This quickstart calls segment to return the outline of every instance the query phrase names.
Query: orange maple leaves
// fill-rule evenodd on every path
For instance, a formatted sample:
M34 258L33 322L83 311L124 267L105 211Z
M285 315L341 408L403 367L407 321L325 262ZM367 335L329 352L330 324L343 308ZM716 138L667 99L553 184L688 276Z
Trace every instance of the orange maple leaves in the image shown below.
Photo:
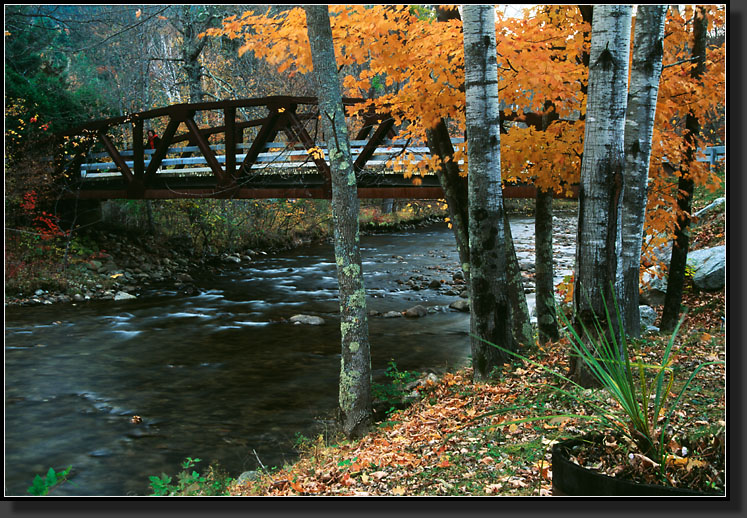
M441 23L406 5L330 5L331 21L338 63L342 66L342 83L347 95L365 97L369 99L352 110L359 113L371 106L391 113L397 126L404 126L398 137L425 144L425 131L442 119L450 121L452 135L464 134L463 45L461 22L456 18ZM589 71L583 64L584 51L589 47L590 28L575 5L546 6L540 5L528 10L524 18L498 16L496 26L499 73L499 96L509 112L541 114L547 101L552 101L559 118L542 131L515 124L501 138L501 164L503 180L533 181L540 188L552 188L558 193L578 180L583 142L585 103L584 89ZM694 14L691 5L681 13L669 11L666 29L664 68L661 79L650 174L652 181L647 220L647 232L673 232L676 219L670 208L675 206L671 175L661 167L664 156L671 163L678 163L687 150L681 123L689 109L704 120L717 117L725 102L725 45L711 45L708 50L706 74L698 84L690 78L689 40L692 36L688 24ZM221 28L207 30L204 35L244 39L238 54L250 51L289 76L312 71L304 9L294 8L275 15L246 13L225 19ZM389 166L403 170L417 182L422 172L433 172L439 161L401 154ZM721 185L703 162L695 162L688 171L698 185ZM725 9L712 7L708 13L711 31L724 26ZM454 158L466 175L466 149L460 145ZM724 136L722 127L708 138Z

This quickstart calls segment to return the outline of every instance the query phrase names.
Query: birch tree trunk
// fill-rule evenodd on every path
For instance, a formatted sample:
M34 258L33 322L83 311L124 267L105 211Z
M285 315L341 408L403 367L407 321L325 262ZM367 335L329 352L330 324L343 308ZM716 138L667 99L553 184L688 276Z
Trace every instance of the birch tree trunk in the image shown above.
M628 336L639 337L641 333L639 304L640 262L647 197L647 186L657 99L662 66L664 29L667 5L639 5L637 12L634 31L634 43L630 84L628 96L624 143L625 149L625 160L622 229L622 249L620 267L622 282L618 289L618 299L623 315L623 328Z
M318 84L319 108L324 134L328 136L327 146L332 176L332 213L334 229L334 245L339 289L341 338L342 352L339 391L339 406L342 429L347 437L354 438L364 435L371 425L371 368L366 295L363 281L358 222L359 208L356 182L338 76L327 5L305 5L314 72Z
M697 148L697 141L700 131L700 121L691 111L686 115L685 124L687 135L688 147L678 182L678 191L677 202L680 213L671 256L668 273L667 289L660 327L662 331L673 331L679 318L685 274L686 263L689 246L689 236L690 216L694 187L694 183L687 170L690 164L695 162L695 156ZM696 66L691 70L691 77L698 80L705 71L707 34L707 12L705 7L699 6L695 12L693 23L693 31L694 41L692 53Z
M472 357L475 380L487 379L494 368L502 365L509 356L485 341L511 349L513 344L507 293L505 229L500 167L499 105L497 91L497 65L495 45L495 17L493 6L469 4L463 7L466 101L466 120L469 169L468 178L471 309Z
M467 179L461 176L459 168L453 157L454 151L445 120L441 119L436 126L426 131L428 145L432 154L438 156L441 162L437 174L447 202L460 261L465 280L469 284L470 280L469 219L468 209L469 201ZM532 328L518 260L515 251L508 218L504 211L504 230L507 258L507 277L509 308L514 344L529 345L532 341ZM457 9L446 9L436 6L437 20L442 23L452 19L462 20Z
M584 147L581 173L574 296L575 324L583 323L592 331L595 315L602 323L603 329L607 329L605 313L609 309L614 331L619 335L619 326L615 314L613 299L617 268L624 165L624 129L626 112L632 6L626 5L595 5L593 16ZM584 385L594 383L580 360L574 359L571 365L571 374L574 380Z

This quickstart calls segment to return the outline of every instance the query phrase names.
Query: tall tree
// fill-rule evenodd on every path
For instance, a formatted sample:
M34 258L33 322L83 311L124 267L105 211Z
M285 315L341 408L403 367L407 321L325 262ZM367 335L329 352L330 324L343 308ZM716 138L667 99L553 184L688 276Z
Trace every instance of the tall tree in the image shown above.
M689 230L691 206L694 189L694 181L690 174L689 169L695 161L700 130L699 118L691 110L687 113L685 121L687 148L679 175L677 203L679 210L678 222L668 272L667 289L660 328L664 331L673 331L679 317L689 244ZM706 69L706 49L708 21L706 7L699 5L693 16L693 38L692 55L695 65L692 69L690 74L694 81L699 81Z
M358 223L359 209L356 180L345 119L328 11L326 5L311 5L305 7L314 73L318 85L319 111L327 141L332 179L332 210L334 229L334 243L339 289L342 357L339 390L339 406L343 431L349 437L359 437L367 432L371 423L371 377L370 350L365 290L363 282Z
M647 188L659 83L662 68L664 31L667 5L640 5L637 11L634 30L634 42L624 137L625 161L622 225L622 248L620 259L621 284L618 289L618 298L623 314L623 328L628 336L639 337L641 332L640 325L639 294L641 254L648 189Z
M505 229L500 166L500 145L497 61L495 47L495 17L493 6L469 4L463 8L466 100L466 122L469 164L468 169L470 271L471 304L472 358L475 380L485 380L494 368L503 364L507 355L485 341L505 347L512 347L511 326L507 295Z
M466 281L470 280L468 193L467 177L462 176L451 140L446 121L442 117L433 127L426 129L427 142L431 152L438 160L436 171L446 199L449 211L451 226L454 232L460 262ZM506 253L507 291L514 344L529 345L532 341L532 331L522 276L515 249L507 213L504 210L504 230ZM443 23L453 20L461 21L458 9L447 9L441 6L435 7L437 21Z
M619 329L613 302L618 258L618 245L623 185L624 155L623 143L627 100L632 7L628 5L599 5L594 7L592 27L586 120L579 201L578 231L574 291L575 324L583 324L593 333L595 317L606 323L605 313L609 312L614 330L618 335ZM593 382L581 359L574 358L571 368L571 374L577 382L587 385Z

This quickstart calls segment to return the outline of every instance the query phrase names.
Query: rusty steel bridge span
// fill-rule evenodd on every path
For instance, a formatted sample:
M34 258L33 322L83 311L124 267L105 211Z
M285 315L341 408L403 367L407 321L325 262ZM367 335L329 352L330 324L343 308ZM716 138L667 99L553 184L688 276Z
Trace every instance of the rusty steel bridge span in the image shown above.
M331 198L331 174L324 140L321 135L317 99L312 97L273 96L260 98L173 105L158 109L90 122L57 135L59 151L54 159L58 173L66 180L66 197L93 200L124 198L133 199L216 198L242 199L265 198ZM387 162L399 156L416 162L431 154L426 144L396 139L395 119L388 113L378 113L368 110L348 126L356 128L351 144L359 198L439 199L445 197L437 176L432 170L414 178L392 171ZM503 195L508 198L534 198L536 190L532 185L505 185ZM159 146L146 150L146 131L162 127ZM347 107L362 103L364 99L345 98L342 103ZM265 112L255 119L246 115L250 112ZM451 139L456 145L465 139Z

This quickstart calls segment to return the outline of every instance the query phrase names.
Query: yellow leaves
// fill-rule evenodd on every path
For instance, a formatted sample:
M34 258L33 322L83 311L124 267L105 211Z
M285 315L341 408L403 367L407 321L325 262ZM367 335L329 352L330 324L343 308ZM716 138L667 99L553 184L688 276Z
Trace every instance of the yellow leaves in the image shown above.
M323 159L324 157L324 152L322 148L314 146L316 147L308 148L307 153L315 160Z

